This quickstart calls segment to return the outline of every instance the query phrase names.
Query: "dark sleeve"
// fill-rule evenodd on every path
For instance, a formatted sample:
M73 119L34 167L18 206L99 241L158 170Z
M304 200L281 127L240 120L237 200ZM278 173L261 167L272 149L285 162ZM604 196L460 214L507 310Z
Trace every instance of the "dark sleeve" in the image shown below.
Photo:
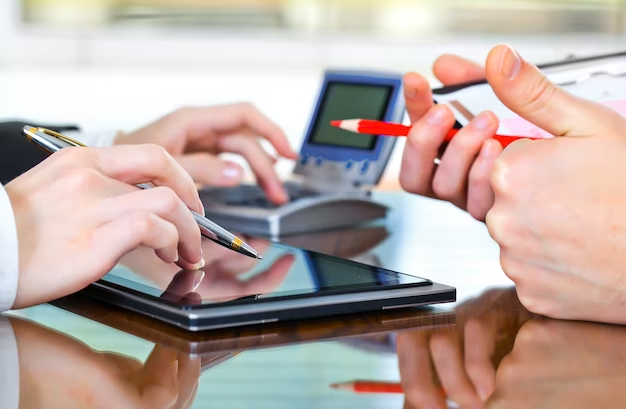
M46 158L48 154L30 142L22 135L21 130L27 123L17 121L11 122L0 122L0 183L5 184L21 174L32 168ZM59 132L79 130L76 126L49 125L34 123L28 123L28 125L39 126L44 127Z

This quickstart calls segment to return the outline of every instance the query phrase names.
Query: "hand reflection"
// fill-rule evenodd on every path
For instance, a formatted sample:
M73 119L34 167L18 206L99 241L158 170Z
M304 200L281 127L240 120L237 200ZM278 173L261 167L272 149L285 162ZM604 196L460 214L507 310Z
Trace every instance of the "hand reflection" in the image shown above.
M132 358L112 353L95 351L77 340L24 320L11 318L11 324L14 330L18 346L20 371L20 409L49 408L79 408L178 409L189 408L195 398L200 372L200 361L161 346L156 346L144 364Z
M405 408L447 408L446 398L452 400L462 408L482 408L486 400L494 391L496 380L496 369L499 362L510 350L518 330L532 315L522 307L513 288L509 289L493 289L476 298L459 305L457 309L456 327L426 331L416 331L401 333L397 335L397 348L402 385L405 393Z
M497 374L497 383L496 392L487 404L489 409L512 408L522 408L526 409L539 408L622 408L626 399L626 328L601 324L557 321L537 318L526 323L519 332L513 350L502 362Z
M251 271L260 261L240 254L205 239L202 244L204 257L206 264L202 270L192 271L182 271L175 265L165 263L158 258L154 256L154 252L143 249L131 253L122 260L122 264L128 267L136 273L155 283L157 287L165 290L162 297L171 301L192 304L196 304L203 301L224 302L245 296L254 295L274 291L283 281L295 261L294 255L286 254L278 258L266 269L248 278L242 279L243 275ZM267 240L258 238L239 236L257 250L261 255L265 253L272 243Z
M227 268L219 262L206 266L203 270L191 271L181 271L176 274L164 293L161 297L172 301L190 304L198 304L203 301L225 302L246 296L272 292L282 283L296 259L291 255L282 255L269 268L256 274L247 280L243 280L239 277L251 269L242 262L237 268L232 270Z

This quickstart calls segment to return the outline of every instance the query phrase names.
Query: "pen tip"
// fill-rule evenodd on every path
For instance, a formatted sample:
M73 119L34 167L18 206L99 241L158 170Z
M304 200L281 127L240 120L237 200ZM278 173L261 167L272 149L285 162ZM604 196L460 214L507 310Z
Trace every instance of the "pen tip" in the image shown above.
M257 255L257 257L260 261L261 260L264 258L260 255Z

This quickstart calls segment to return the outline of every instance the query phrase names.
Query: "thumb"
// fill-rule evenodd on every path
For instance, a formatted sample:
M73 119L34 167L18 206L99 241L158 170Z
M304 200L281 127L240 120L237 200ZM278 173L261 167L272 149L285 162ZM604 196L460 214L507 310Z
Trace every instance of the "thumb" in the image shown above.
M243 178L243 170L238 164L220 159L219 157L206 153L195 153L180 156L176 158L181 165L191 176L195 182L204 185L223 187L235 186L240 184Z
M595 135L606 128L619 114L597 103L574 96L553 83L534 65L523 60L517 52L507 45L500 45L491 50L487 58L486 67L486 75L489 83L500 101L515 113L555 136L588 136Z

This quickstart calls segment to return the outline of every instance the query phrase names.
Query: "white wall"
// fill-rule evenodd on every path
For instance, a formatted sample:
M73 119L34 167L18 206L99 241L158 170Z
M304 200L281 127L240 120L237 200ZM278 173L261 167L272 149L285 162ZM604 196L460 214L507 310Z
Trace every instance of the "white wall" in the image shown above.
M16 22L16 0L0 0L0 117L17 117L59 122L74 121L87 129L106 128L131 129L182 105L207 105L250 100L283 127L295 146L299 144L315 98L322 69L329 67L340 67L421 71L428 74L431 62L443 52L453 52L481 61L492 45L501 42L510 42L526 57L536 62L555 61L573 53L587 55L626 49L624 38L601 35L525 37L480 36L412 38L403 39L290 35L276 32L256 35L238 33L123 29L105 29L81 33L77 31L54 32L45 28L26 28ZM396 173L399 161L396 155L391 166L391 174ZM290 168L286 163L281 169Z

